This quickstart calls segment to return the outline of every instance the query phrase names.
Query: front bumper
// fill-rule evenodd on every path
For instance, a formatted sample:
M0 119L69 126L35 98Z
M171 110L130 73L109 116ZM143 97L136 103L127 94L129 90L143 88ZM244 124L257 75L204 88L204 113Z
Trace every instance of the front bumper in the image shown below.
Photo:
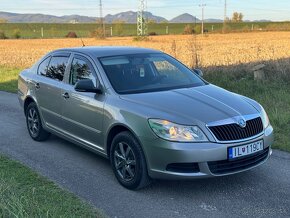
M217 143L213 142L199 143L185 143L171 142L161 139L156 139L140 138L142 144L144 149L148 167L148 173L150 177L162 179L189 179L203 177L208 177L228 175L248 170L260 165L266 161L272 153L271 146L274 140L273 130L272 126L268 126L265 130L263 134L250 140L236 143ZM232 165L232 163L227 163L228 157L228 147L237 146L254 142L260 140L264 140L264 151L256 153L255 155L247 157L243 160L243 167L238 167L231 170L218 172L214 170L216 164L227 164ZM173 165L184 164L189 171L184 172L179 170L170 169L167 167ZM190 168L192 165L192 171Z

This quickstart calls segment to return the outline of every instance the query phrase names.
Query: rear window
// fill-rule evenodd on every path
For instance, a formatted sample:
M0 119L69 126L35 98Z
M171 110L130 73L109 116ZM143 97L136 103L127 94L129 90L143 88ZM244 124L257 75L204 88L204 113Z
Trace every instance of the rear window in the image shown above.
M46 76L47 70L50 60L51 57L50 56L48 57L41 62L38 68L38 74L41 75Z

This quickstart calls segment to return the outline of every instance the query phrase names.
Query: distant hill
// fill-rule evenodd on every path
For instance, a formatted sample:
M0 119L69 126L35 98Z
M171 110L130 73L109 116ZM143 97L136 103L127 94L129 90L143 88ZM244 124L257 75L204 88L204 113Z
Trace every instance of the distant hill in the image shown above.
M200 22L200 20L194 16L190 15L192 14L185 13L183 14L182 14L170 20L170 23L189 23Z
M104 18L106 23L112 23L118 21L123 21L127 23L136 23L137 17L137 12L129 11L125 12L123 12L113 15L110 14L105 16L105 18ZM145 17L150 20L153 20L158 23L162 22L166 22L168 21L164 18L159 16L156 16L149 12L145 12Z
M270 20L263 19L261 20L255 20L252 22L273 22Z
M58 16L39 14L21 14L5 12L0 12L0 18L4 18L4 19L8 20L9 23L68 23L74 21L74 20L81 23L86 23L95 22L97 18L85 16L76 15L62 16Z
M207 23L221 23L224 21L220 19L215 19L209 18L211 19L205 19L204 22Z
M42 14L38 13L39 14L25 14L5 12L0 12L0 19L6 19L10 23L92 23L96 22L99 18L95 17L84 16L78 15L74 15L58 16ZM150 12L145 12L145 16L150 20L152 20L158 23L162 22L179 23L200 23L201 20L190 14L186 13L180 15L174 18L169 21L163 17L154 15ZM113 15L109 14L104 17L105 23L112 23L118 21L122 21L126 23L136 23L137 19L137 12L131 11L127 11L119 13ZM206 23L220 23L224 21L220 19L214 19L210 18L203 21ZM272 22L269 20L257 20L256 22Z
M186 13L182 14L170 20L170 23L201 23L201 20L190 14ZM221 23L224 21L220 19L215 19L209 18L211 19L205 19L204 22L207 23Z
M94 17L83 16L77 15L59 16L40 14L19 14L15 13L3 12L0 11L0 18L4 18L4 19L8 20L9 23L76 23L74 22L81 23L91 23L95 22L100 18ZM125 12L124 12L113 15L105 15L104 19L106 23L111 23L117 21L123 21L127 23L136 23L137 17L137 12L129 11ZM160 22L166 22L168 21L164 18L159 16L156 16L149 12L145 12L145 16L149 19L159 23Z

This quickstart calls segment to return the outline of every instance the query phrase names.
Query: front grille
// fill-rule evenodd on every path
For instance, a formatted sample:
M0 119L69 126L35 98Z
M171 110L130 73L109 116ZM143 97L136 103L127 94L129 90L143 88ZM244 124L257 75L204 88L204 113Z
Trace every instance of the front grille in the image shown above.
M208 162L208 164L210 171L214 174L224 174L239 171L250 168L262 162L267 158L269 150L269 147L262 151L253 155L239 159L235 160L230 160L216 161Z
M263 126L262 121L260 117L259 117L246 121L246 127L244 128L240 127L237 123L223 125L217 126L210 126L209 128L215 136L219 141L232 141L244 139L252 137L256 135L257 135L263 131Z
M166 170L169 171L181 173L196 173L200 172L199 168L198 163L172 163L167 165Z

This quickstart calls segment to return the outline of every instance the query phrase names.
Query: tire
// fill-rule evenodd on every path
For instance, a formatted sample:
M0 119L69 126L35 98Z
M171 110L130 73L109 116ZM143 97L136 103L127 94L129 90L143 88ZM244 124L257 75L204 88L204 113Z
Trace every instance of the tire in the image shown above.
M137 139L128 131L125 131L120 133L115 136L112 142L110 153L110 158L113 171L117 179L121 185L128 189L133 190L137 190L143 188L147 186L151 183L151 179L148 175L146 162L144 154L140 145Z
M26 116L27 129L28 129L29 134L33 140L38 141L45 141L50 135L50 133L43 129L39 113L37 106L35 102L33 102L29 104L25 112Z

